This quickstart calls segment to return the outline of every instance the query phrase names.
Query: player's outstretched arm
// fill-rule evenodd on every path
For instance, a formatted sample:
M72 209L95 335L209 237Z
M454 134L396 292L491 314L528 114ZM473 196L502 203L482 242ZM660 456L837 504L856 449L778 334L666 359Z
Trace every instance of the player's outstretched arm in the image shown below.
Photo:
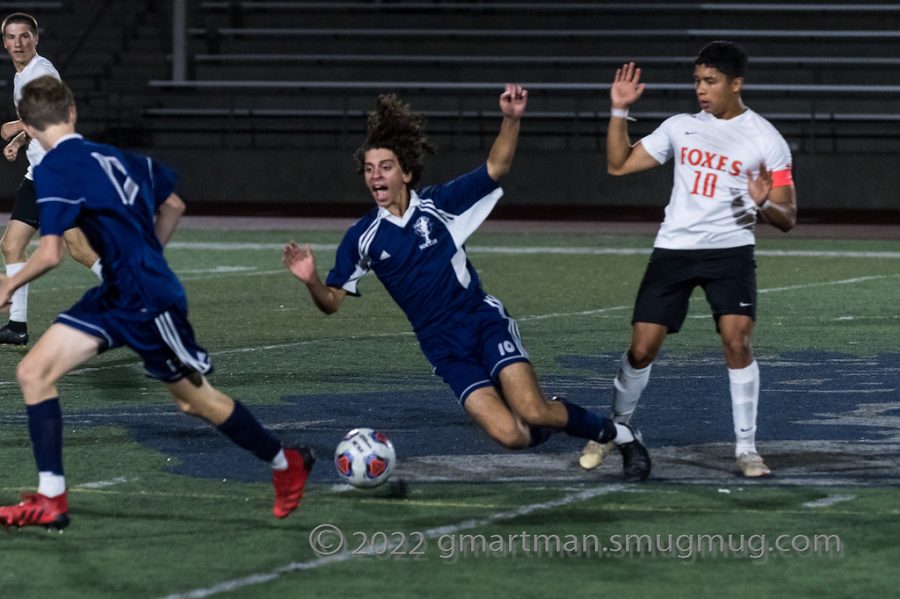
M158 207L155 225L155 233L161 244L165 246L171 238L186 208L185 204L177 194L173 193Z
M325 314L333 314L338 310L346 294L345 290L326 286L321 280L318 274L313 253L309 243L302 246L292 241L285 246L283 254L283 265L290 271L292 275L305 284L315 305Z
M518 142L521 117L526 109L528 92L521 85L507 84L504 92L500 95L499 104L503 118L498 135L490 151L487 161L488 174L494 181L498 181L510 171Z
M797 211L796 192L794 185L783 185L773 189L772 174L764 164L759 164L759 176L754 178L752 171L747 170L748 184L748 190L751 197L757 205L760 215L769 223L784 232L791 230L796 224Z
M0 128L0 135L4 140L8 141L24 130L23 125L21 120L14 120L16 121L5 122Z
M34 280L60 264L64 257L65 252L63 238L57 235L42 235L37 250L30 256L22 269L12 277L0 276L0 309L8 311L11 296L19 287Z
M641 71L633 62L625 64L617 70L610 90L611 108L607 134L606 152L608 173L617 176L631 174L660 165L653 157L649 155L640 143L632 145L628 134L627 113L630 106L639 99L645 89L645 84L640 81Z

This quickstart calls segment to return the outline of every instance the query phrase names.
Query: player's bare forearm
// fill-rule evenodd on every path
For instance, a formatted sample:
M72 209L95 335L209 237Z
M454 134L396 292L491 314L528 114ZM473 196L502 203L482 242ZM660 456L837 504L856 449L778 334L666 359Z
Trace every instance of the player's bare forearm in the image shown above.
M24 130L21 120L17 120L4 123L0 129L0 137L8 141Z
M621 172L632 150L628 132L627 119L619 118L612 117L609 121L606 144L607 172L613 175L626 174Z
M305 283L312 299L316 306L324 313L329 315L337 312L346 293L344 290L326 286L316 274Z
M767 199L759 208L759 212L768 223L784 232L790 231L796 224L797 214L796 191L793 185L789 185L776 188L771 190Z
M488 174L496 182L507 174L511 169L517 146L520 128L520 119L516 118L504 117L500 127L500 131L491 149L487 162Z
M155 224L155 232L158 239L163 247L168 243L177 227L180 220L186 209L184 202L178 195L173 193L158 208Z

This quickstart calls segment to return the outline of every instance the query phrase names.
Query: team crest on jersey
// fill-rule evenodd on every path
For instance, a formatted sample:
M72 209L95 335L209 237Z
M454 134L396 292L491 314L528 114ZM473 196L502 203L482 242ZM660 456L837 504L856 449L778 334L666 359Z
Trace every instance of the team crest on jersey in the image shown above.
M437 243L437 240L431 238L431 236L433 229L431 220L425 216L420 216L414 223L413 228L416 234L423 238L424 242L419 245L419 249L425 249Z

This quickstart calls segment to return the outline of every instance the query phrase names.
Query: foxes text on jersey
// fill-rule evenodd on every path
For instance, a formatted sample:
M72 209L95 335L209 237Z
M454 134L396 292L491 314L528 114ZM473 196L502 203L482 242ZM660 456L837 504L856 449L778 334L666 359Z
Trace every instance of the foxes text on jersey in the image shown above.
M760 163L773 173L774 187L791 184L791 155L787 143L768 121L749 109L733 119L719 119L705 112L675 115L664 122L652 133L641 140L642 147L661 164L674 157L674 183L664 219L653 246L668 249L708 249L736 247L755 244L756 205L749 195L747 171L752 171L757 177Z
M372 270L410 320L417 335L422 338L442 329L480 305L485 296L476 272L469 263L464 246L467 239L487 217L502 194L502 189L488 175L486 165L482 166L448 183L424 188L417 193L411 190L409 207L401 218L383 208L375 207L347 231L338 249L334 268L328 274L326 285L342 289L357 296L358 279Z
M61 235L71 227L80 227L102 260L103 283L95 292L105 308L140 319L151 318L184 298L184 289L164 259L162 247L155 233L154 220L158 207L174 192L177 176L173 170L147 157L125 152L113 147L86 141L78 134L63 137L34 170L42 235Z

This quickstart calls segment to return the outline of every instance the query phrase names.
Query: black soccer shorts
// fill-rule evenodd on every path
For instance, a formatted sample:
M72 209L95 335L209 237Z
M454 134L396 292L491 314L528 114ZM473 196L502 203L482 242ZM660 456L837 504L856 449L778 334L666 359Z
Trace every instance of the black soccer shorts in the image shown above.
M692 292L698 285L703 289L717 324L720 316L734 314L748 316L755 321L756 309L756 267L753 245L732 248L701 250L677 250L654 248L639 289L631 322L647 322L666 326L669 333L678 333L686 317Z

